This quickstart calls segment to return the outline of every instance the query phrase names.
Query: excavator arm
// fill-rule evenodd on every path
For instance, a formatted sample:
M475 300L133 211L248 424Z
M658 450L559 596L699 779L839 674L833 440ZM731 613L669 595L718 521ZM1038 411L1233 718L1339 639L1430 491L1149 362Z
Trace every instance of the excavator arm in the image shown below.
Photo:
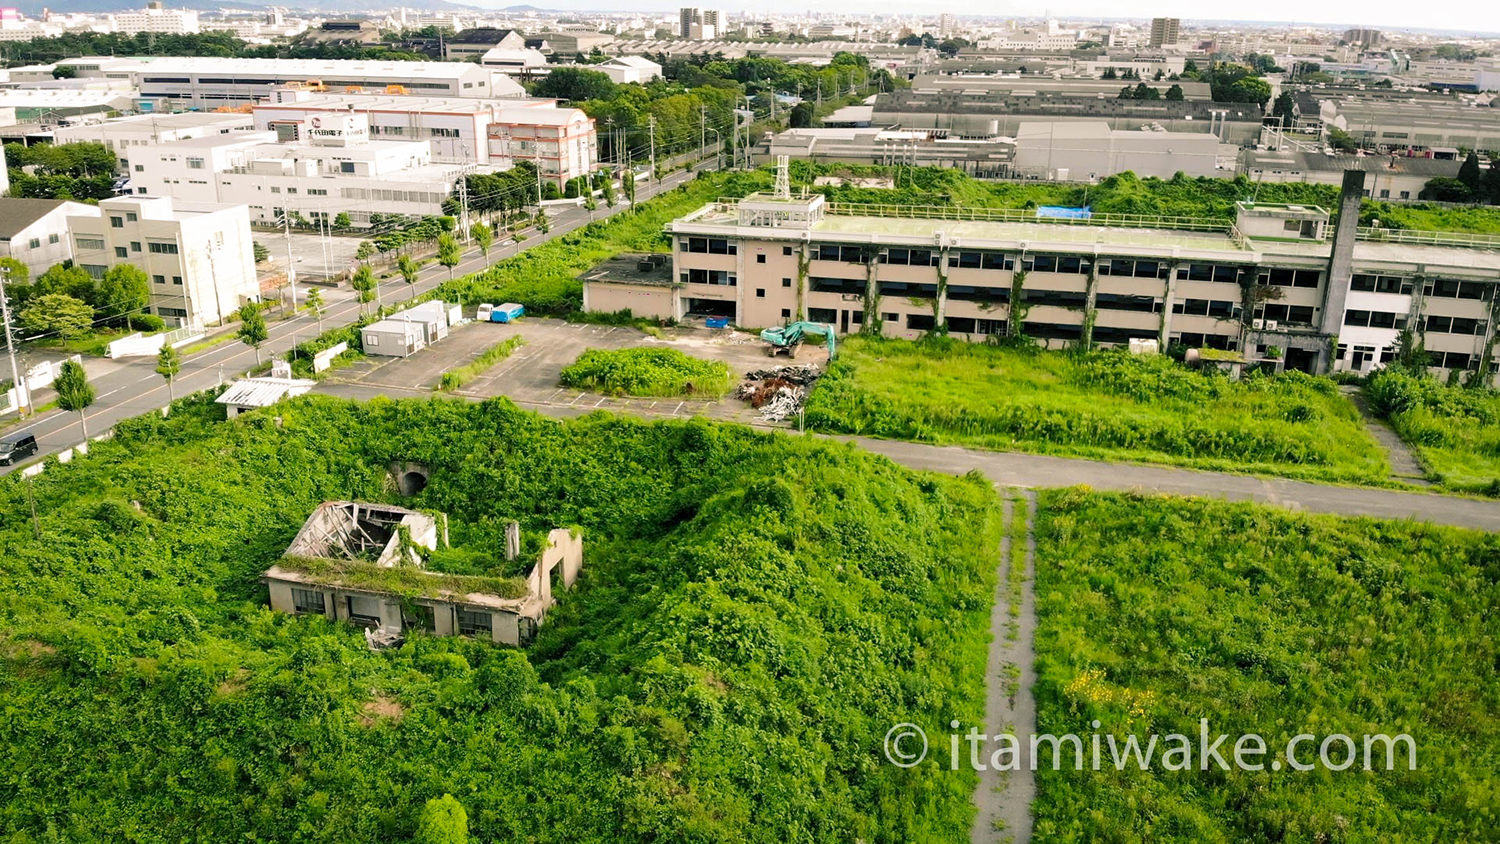
M802 343L806 334L824 335L830 359L836 355L836 343L834 327L830 324L803 321L791 323L785 326L769 328L761 332L761 338L770 344L769 352L772 356L783 351L794 357L796 347Z

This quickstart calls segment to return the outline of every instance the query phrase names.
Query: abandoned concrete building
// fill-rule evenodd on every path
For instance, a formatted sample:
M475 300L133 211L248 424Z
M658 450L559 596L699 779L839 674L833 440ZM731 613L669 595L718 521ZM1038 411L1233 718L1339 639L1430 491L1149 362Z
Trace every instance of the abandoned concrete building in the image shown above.
M1394 358L1402 329L1421 334L1435 369L1481 371L1496 384L1500 363L1493 351L1500 340L1500 236L1390 229L1360 222L1366 172L1347 172L1337 215L1316 206L1239 202L1234 221L1094 213L1086 209L1002 209L896 206L826 201L821 194L794 196L784 175L775 192L711 203L665 226L673 242L672 274L611 270L583 277L586 308L681 320L714 316L754 329L803 320L833 324L840 334L862 332L914 340L935 329L972 342L1019 332L1055 348L1081 344L1124 345L1134 339L1243 353L1244 358L1312 372L1346 371L1363 375Z
M555 602L552 588L571 589L582 566L582 539L567 528L550 530L540 557L525 579L448 574L423 568L423 552L447 546L447 518L391 505L337 501L321 504L307 520L279 562L263 574L272 609L293 614L317 614L363 626L372 644L397 642L407 631L418 630L435 635L471 635L511 646L529 643ZM512 522L507 528L506 559L514 559L520 549L519 527Z

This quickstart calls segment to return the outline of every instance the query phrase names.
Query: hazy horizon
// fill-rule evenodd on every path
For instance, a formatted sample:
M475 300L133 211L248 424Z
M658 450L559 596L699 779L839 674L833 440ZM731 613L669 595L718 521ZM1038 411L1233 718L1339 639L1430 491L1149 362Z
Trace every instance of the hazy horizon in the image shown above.
M686 4L722 9L732 14L846 14L851 16L892 15L915 18L930 17L946 12L960 17L1031 18L1050 16L1062 19L1146 21L1153 17L1179 17L1186 23L1252 23L1263 26L1367 27L1418 32L1445 32L1455 34L1500 35L1500 7L1478 8L1449 7L1417 8L1387 0L1379 0L1318 15L1319 20L1305 19L1307 4L1288 0L1267 0L1245 8L1234 17L1219 18L1203 17L1201 3L1171 0L1126 6L1101 0L1082 0L1064 5L1040 3L998 3L978 15L958 2L945 9L940 2L914 12L911 4L897 0L849 0L815 4L793 0L760 0L750 3L699 1L689 2L649 2L614 8L597 0L468 0L468 4L492 9L526 4L548 11L669 13Z

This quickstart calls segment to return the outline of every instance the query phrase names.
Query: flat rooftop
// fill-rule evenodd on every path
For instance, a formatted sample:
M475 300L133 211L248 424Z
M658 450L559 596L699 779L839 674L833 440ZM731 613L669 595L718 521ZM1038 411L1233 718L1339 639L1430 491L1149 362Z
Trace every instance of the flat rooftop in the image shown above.
M654 253L657 259L650 269L641 269L642 261L651 261L653 253L634 253L618 255L601 262L578 277L583 281L658 286L670 286L673 282L673 269L670 257L661 253ZM660 261L660 257L665 257L666 261Z
M511 99L489 97L479 98L339 93L318 93L303 99L284 102L262 102L255 105L256 111L265 110L305 111L312 110L407 113L418 112L472 114L489 112L498 108L511 109L554 107L558 101L554 99L521 98Z

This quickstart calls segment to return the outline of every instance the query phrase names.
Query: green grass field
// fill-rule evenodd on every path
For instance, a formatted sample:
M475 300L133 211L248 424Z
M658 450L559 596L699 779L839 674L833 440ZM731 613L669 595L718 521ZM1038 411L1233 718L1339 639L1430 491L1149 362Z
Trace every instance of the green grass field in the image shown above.
M1417 377L1387 369L1375 375L1365 387L1372 407L1388 419L1397 432L1414 450L1431 478L1447 489L1500 496L1500 394L1493 390L1447 386L1430 377Z
M1198 373L1161 356L1133 357L1115 350L1083 355L997 347L950 340L907 341L853 337L841 344L838 357L807 402L806 425L817 430L987 448L1145 461L1334 481L1381 483L1389 472L1384 452L1367 433L1356 409L1329 381L1294 372L1233 382L1219 375Z
M1051 842L1300 842L1494 842L1500 826L1500 725L1493 716L1500 707L1500 612L1500 536L1401 522L1306 516L1254 505L1066 490L1043 494L1038 522L1036 688L1039 733L1093 735L1092 721L1099 720L1105 770L1051 771L1049 751L1038 777L1035 840ZM1164 770L1114 769L1106 737L1188 735L1197 746L1201 718L1209 718L1211 735L1231 735L1221 750L1232 766L1232 744L1243 734L1260 734L1271 751L1261 761L1283 758L1289 738L1306 732L1316 740L1298 747L1297 760L1307 763L1327 735L1353 735L1360 756L1350 770L1281 771ZM1411 735L1418 767L1410 771L1403 751L1395 770L1387 770L1383 746L1376 743L1372 771L1362 771L1364 735ZM1340 741L1332 748L1335 763L1347 753Z

